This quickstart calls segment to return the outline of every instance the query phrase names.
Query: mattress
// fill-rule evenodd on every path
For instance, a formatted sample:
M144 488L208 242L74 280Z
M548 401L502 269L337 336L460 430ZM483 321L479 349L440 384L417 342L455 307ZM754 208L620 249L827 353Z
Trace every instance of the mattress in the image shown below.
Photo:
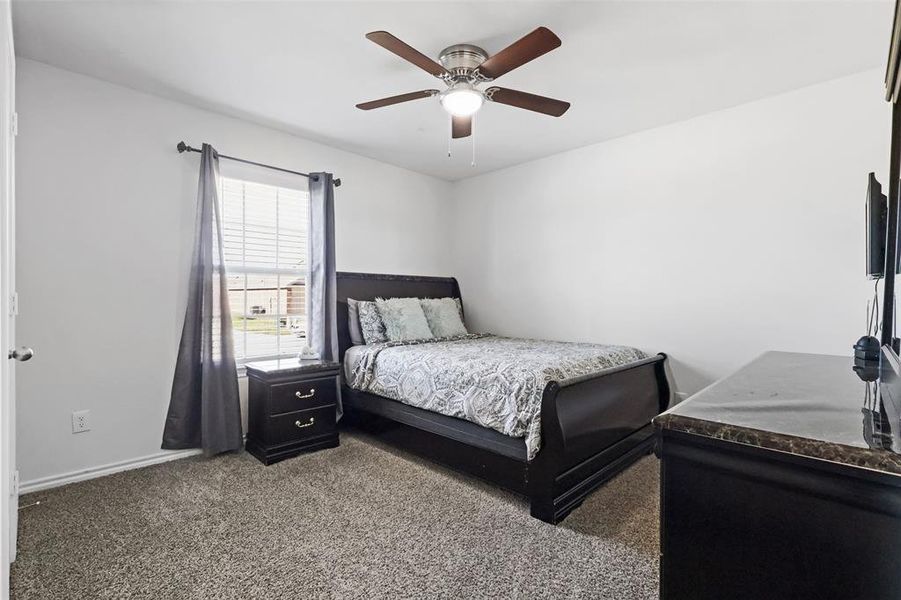
M451 338L370 344L350 347L344 357L345 382L352 388L452 417L464 419L514 438L524 438L528 460L534 458L541 446L541 399L547 383L588 375L645 359L648 355L638 349L622 346L521 339L482 334L472 334Z

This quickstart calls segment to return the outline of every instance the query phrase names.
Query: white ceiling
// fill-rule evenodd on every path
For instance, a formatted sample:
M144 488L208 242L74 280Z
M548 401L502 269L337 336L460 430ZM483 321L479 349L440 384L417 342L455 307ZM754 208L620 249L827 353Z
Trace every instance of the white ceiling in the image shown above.
M247 2L55 1L18 0L13 5L15 42L19 55L151 93L276 127L314 140L439 177L454 180L691 117L884 64L892 18L892 2L627 1L613 2ZM435 98L364 112L353 107L359 102L415 90L441 87L441 82L363 38L367 31L385 29L433 58L445 45L474 42L493 54L539 25L549 26L562 40L562 47L498 79L498 85L571 101L573 107L560 119L491 103L478 114L475 129L477 167L471 167L469 139L453 142L453 157L447 158L448 121Z

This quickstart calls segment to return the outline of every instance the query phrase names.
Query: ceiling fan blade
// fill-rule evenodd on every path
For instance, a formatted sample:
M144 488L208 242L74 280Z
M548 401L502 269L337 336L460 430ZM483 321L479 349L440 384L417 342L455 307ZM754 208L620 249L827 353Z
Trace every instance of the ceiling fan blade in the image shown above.
M419 99L430 97L438 93L438 90L428 89L394 96L357 104L356 107L363 110L369 110L382 107Z
M492 87L485 90L486 97L491 101L545 114L556 117L563 115L570 108L570 103L529 93L498 87Z
M450 77L450 73L441 65L386 31L374 31L366 34L366 38L429 73L440 78Z
M467 137L471 135L472 131L472 117L470 116L461 117L457 116L452 116L452 138L454 139Z
M545 27L540 27L483 62L478 68L479 73L491 79L495 79L560 46L562 42L552 31Z

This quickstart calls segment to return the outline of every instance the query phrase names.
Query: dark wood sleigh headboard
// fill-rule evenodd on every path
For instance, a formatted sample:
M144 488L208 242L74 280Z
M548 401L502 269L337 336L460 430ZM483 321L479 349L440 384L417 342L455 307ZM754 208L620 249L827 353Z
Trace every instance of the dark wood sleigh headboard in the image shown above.
M336 273L337 300L337 322L339 353L339 360L343 360L344 353L351 345L348 321L348 312L347 299L366 300L373 300L378 297L388 298L395 297L441 298L448 297L462 298L457 280L452 277L417 276L382 274L341 272Z

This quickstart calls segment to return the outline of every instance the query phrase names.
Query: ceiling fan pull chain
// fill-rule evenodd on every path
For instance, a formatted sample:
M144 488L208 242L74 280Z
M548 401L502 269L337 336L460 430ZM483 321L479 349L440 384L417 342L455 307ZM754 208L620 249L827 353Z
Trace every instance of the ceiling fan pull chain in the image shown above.
M451 141L453 133L453 116L450 114L448 114L449 131L449 135L447 137L447 155L450 159L452 155L451 150Z
M475 154L475 113L471 117L471 125L472 131L471 136L471 147L472 151L471 162L471 167L475 167L476 163Z

